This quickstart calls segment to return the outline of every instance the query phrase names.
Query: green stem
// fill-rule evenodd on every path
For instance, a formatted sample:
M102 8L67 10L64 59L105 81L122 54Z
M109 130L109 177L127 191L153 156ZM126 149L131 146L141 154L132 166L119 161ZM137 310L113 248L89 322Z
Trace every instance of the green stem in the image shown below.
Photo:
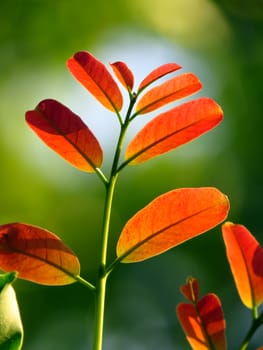
M103 276L100 276L98 282L96 292L96 296L95 303L96 307L95 312L95 320L94 339L93 350L100 350L102 349L103 337L104 315L105 303L106 289L107 275Z
M256 320L258 317L258 309L256 305L254 305L252 309L252 314L253 320Z
M106 288L108 274L106 270L108 241L110 224L112 205L113 197L117 179L118 175L116 171L118 165L123 143L126 131L128 124L128 118L125 122L121 127L118 143L116 149L109 181L106 185L106 193L104 211L103 219L102 240L102 247L101 252L100 267L97 284L96 295L96 299L95 320L94 341L93 350L101 350L102 348L103 337L104 315L105 304Z
M113 197L117 176L111 176L108 186L106 188L106 194L104 212L103 221L102 244L100 266L97 284L95 304L96 305L95 314L95 318L94 341L93 350L102 350L103 333L104 317L105 299L106 293L107 274L105 274L105 268L107 260L107 251L108 241L110 222L112 203Z
M105 185L106 190L104 210L103 218L102 239L100 265L96 287L95 296L96 294L95 303L95 316L94 339L93 350L102 350L103 338L104 317L105 303L107 280L110 271L106 271L108 243L112 206L113 198L118 175L119 174L118 167L125 134L129 124L131 112L136 100L136 96L130 95L130 104L123 124L119 113L117 113L120 123L120 127L121 127L118 141L115 152L110 176L108 182L102 174L98 173L103 181Z
M240 350L246 350L252 337L258 328L259 326L263 324L263 311L260 316L257 318L256 319L254 318L251 326L247 334L240 347Z
M96 287L86 280L80 276L74 276L75 280L80 283L89 288L90 290L95 291L96 289Z
M100 168L94 168L95 171L104 184L105 186L108 182L108 181L106 177Z

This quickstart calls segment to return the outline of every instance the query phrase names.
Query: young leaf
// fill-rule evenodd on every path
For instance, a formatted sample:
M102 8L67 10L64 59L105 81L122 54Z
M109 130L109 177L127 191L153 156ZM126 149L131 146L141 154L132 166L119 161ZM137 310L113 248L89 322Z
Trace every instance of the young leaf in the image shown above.
M0 269L7 271L17 271L20 278L46 285L64 285L76 282L75 277L79 275L80 271L80 267L78 259L74 253L54 234L42 228L22 223L11 223L0 226Z
M94 172L96 167L100 166L102 162L102 150L99 143L94 135L78 116L65 106L55 100L47 99L39 103L35 110L33 110L26 112L26 121L28 125L40 138L47 145L72 165L83 171Z
M143 79L139 86L138 91L138 93L142 91L144 89L149 85L155 81L166 75L182 68L181 66L175 63L170 63L162 65L161 66L155 69Z
M222 226L223 237L226 248L227 256L238 292L243 303L249 308L253 308L259 306L263 301L263 249L259 243L245 226L229 222L225 222Z
M109 72L106 68L103 63L102 63L89 53L84 51L78 52L72 57L67 61L68 68L72 74L93 96L105 107L112 111L119 111L122 107L123 101L121 93L115 81Z
M216 226L226 218L229 208L229 202L226 196L216 189L217 188L184 188L171 191L158 197L149 204L134 215L127 223L123 229L117 244L117 256L120 261L126 263L141 261L162 253Z
M119 61L111 64L111 66L116 76L124 87L129 91L131 91L133 88L134 82L134 78L133 74L126 64L123 62Z
M12 272L0 276L0 346L1 350L19 350L22 348L23 338L23 328L17 303L15 292L11 284L15 278L15 274Z
M218 104L215 103L212 99L203 97L183 104L172 109L158 116L147 124L135 137L128 146L125 156L126 160L131 159L130 164L138 164L161 154L165 153L198 137L218 125L223 120L223 112Z
M180 289L181 293L190 301L194 303L199 299L199 282L197 279L190 277L189 277L186 284L181 286Z
M165 105L169 103L190 95L196 92L201 89L202 85L198 78L192 73L186 73L175 77L153 88L144 94L139 101L136 107L136 114L144 114L152 111Z
M177 306L176 310L178 318L185 333L188 341L193 350L208 350L212 349L217 350L225 350L227 349L225 334L225 322L222 308L220 300L216 295L211 293L206 295L200 300L193 300L193 304L186 303L182 303ZM189 286L189 294L194 294L191 290L191 286ZM186 284L185 288L187 288Z

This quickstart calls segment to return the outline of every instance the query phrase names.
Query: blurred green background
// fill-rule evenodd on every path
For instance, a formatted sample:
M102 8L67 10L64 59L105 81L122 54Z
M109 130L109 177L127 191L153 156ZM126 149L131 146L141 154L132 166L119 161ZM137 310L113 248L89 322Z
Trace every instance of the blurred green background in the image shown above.
M94 281L99 252L99 242L104 191L95 174L84 174L72 168L44 145L26 126L24 120L25 111L34 108L41 99L55 98L81 115L99 139L105 151L105 163L103 170L107 173L118 130L116 118L95 101L70 75L65 64L66 60L78 50L88 50L106 64L119 60L125 61L135 74L137 84L150 70L164 63L173 62L181 64L185 71L194 71L205 85L201 94L214 98L222 107L225 113L224 122L216 129L180 149L139 166L126 169L120 176L113 209L109 259L115 257L115 245L122 227L128 218L159 194L178 187L216 186L229 196L231 203L230 221L246 225L262 244L263 146L262 132L263 128L263 3L259 0L217 0L106 0L88 1L15 0L0 2L0 159L1 223L20 221L44 227L59 235L78 255L82 265L82 276ZM175 306L183 300L178 288L190 274L200 280L202 294L213 291L221 298L225 312L229 349L235 349L250 324L250 314L241 303L234 286L226 259L219 226L212 231L148 261L138 264L121 266L110 276L107 298L105 329L105 350L156 350L189 349L175 315ZM55 288L35 285L29 282L17 281L15 285L20 306L25 330L24 350L78 350L91 349L93 301L89 292L79 285ZM259 329L250 345L251 350L262 344L263 330ZM141 118L129 137L150 118L153 114Z

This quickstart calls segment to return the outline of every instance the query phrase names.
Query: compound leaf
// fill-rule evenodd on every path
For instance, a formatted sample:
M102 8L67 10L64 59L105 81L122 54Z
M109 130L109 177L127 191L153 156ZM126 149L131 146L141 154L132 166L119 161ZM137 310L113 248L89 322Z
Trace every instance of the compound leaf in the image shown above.
M117 244L117 256L120 261L126 263L141 261L162 253L212 228L220 223L226 218L229 208L229 202L226 196L215 188L208 187L206 188L184 188L173 190L158 197L145 207L138 212L127 222L122 231Z
M48 285L64 285L76 282L75 276L78 276L80 272L80 265L77 257L56 235L42 228L22 223L11 223L0 226L0 269L7 271L17 271L18 277L41 284Z
M28 125L39 137L47 145L72 165L83 171L94 172L96 167L100 166L102 162L103 156L102 150L99 143L96 138L90 130L78 116L65 106L55 100L47 99L39 103L35 110L33 110L26 112L26 121Z

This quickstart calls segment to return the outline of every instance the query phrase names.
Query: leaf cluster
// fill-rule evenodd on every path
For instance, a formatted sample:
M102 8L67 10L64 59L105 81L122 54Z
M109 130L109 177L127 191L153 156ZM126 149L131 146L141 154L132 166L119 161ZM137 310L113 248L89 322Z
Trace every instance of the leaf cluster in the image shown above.
M177 148L193 140L214 128L223 120L223 112L220 106L210 97L198 97L172 107L168 105L197 93L203 86L196 75L191 72L173 75L182 67L175 63L167 63L153 70L135 87L135 80L132 72L124 62L118 61L110 64L113 73L101 62L89 52L80 51L67 60L67 67L76 80L97 99L100 104L116 116L119 123L119 134L110 169L106 174L103 169L103 149L100 142L83 120L66 106L53 99L44 99L33 109L26 112L26 123L45 144L70 164L81 171L96 174L105 189L104 213L102 219L102 230L100 238L101 248L100 264L97 269L97 278L95 282L83 278L80 274L80 263L76 254L55 234L43 228L24 223L9 223L0 226L0 268L11 273L5 276L13 276L14 270L17 277L41 284L57 286L79 282L95 293L96 309L94 339L94 350L102 350L104 308L107 278L119 263L135 263L151 258L164 252L211 229L224 221L227 217L230 205L227 196L214 187L188 188L176 188L157 197L129 219L120 233L116 248L116 258L112 261L108 261L108 244L110 237L110 221L115 188L119 174L128 166L140 164ZM222 225L223 236L227 249L227 254L237 288L244 304L253 310L253 325L244 343L249 341L255 330L262 322L262 315L258 318L257 309L263 300L262 285L262 249L249 232L242 226L227 222ZM190 277L181 290L190 303L183 303L177 306L177 314L189 342L193 349L226 350L225 323L221 302L215 294L209 294L200 299L198 281ZM158 113L135 135L126 148L122 157L126 132L134 120L142 115L157 111L165 105L167 110ZM124 111L124 98L123 89L129 100L128 109ZM162 78L168 78L162 82L158 82Z

